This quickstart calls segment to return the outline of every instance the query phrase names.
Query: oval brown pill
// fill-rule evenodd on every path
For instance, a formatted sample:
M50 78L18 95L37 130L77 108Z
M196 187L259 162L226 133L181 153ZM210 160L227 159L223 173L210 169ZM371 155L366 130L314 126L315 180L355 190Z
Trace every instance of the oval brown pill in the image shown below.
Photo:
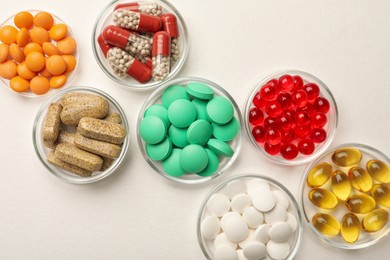
M123 143L126 136L126 129L122 125L113 123L106 121L90 117L83 117L80 121L77 130L78 133L86 137L115 144L119 144Z
M108 158L113 159L118 158L121 152L121 147L117 145L110 143L92 139L90 138L85 137L77 133L76 132L74 141L74 145L83 150Z
M105 98L104 97L92 94L80 92L73 92L71 93L66 93L61 99L61 103L64 107L77 102L77 103L94 102L107 102Z
M105 118L102 120L108 121L114 123L121 124L122 122L121 117L118 113L114 112L109 112Z
M109 109L109 105L107 100L103 99L95 102L85 102L83 103L75 102L65 106L64 107L61 113L61 120L64 124L68 125L72 125L76 126L79 122L82 117L104 118L107 114Z
M103 162L103 159L97 155L88 152L80 149L75 146L71 144L66 143L58 144L55 150L55 156L59 159L63 161L77 166L84 169L91 171L96 171L100 170Z
M89 177L92 175L92 171L87 170L79 167L75 165L65 162L56 157L54 152L52 150L48 155L47 159L49 163L57 167L75 174L84 177Z
M53 143L56 141L59 134L60 126L61 121L60 116L62 109L62 105L59 103L54 103L49 106L45 119L43 123L42 134L42 138L44 142Z

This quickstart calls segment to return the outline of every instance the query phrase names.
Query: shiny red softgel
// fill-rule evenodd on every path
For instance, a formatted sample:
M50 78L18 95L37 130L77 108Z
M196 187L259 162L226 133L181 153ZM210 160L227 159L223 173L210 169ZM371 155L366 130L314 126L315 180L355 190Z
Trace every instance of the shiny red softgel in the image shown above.
M278 78L272 79L262 86L254 96L249 114L249 122L252 127L252 134L257 143L262 146L267 153L273 156L281 155L285 160L293 160L300 154L307 156L313 154L316 148L316 144L324 142L327 138L326 128L328 120L327 114L331 108L330 103L325 97L321 96L321 92L319 86L313 82L306 82L300 75L291 75L285 74Z

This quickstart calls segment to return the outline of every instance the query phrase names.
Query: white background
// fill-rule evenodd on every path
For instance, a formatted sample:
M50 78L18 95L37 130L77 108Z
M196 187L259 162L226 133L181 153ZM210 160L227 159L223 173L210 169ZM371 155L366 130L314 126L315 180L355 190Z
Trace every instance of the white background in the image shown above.
M285 167L277 165L256 154L246 138L237 162L226 175L209 184L198 186L185 186L172 183L157 175L143 159L136 142L135 125L138 111L150 92L132 92L118 86L109 80L96 64L91 47L91 32L98 14L108 2L104 0L29 0L1 0L0 16L2 20L22 10L39 9L53 12L66 21L76 34L81 54L81 68L73 84L93 86L108 92L122 105L130 122L132 142L124 163L114 175L98 183L82 186L63 183L47 171L39 161L33 149L32 138L32 126L37 111L47 97L28 99L13 93L2 85L0 89L0 114L2 119L0 129L0 259L204 259L196 238L196 221L200 205L205 195L213 186L226 177L239 173L257 173L269 176L283 183L297 198L299 184L304 167ZM282 69L300 69L313 74L327 84L335 96L339 109L339 126L333 145L351 142L357 142L373 146L390 156L389 121L390 103L390 2L386 0L315 1L311 0L277 1L254 0L236 1L176 0L172 2L185 18L191 38L191 48L187 64L179 75L204 77L220 84L230 92L241 108L253 87L264 77ZM388 259L390 254L390 238L366 250L349 252L326 247L305 227L303 242L295 259L303 260L318 259Z

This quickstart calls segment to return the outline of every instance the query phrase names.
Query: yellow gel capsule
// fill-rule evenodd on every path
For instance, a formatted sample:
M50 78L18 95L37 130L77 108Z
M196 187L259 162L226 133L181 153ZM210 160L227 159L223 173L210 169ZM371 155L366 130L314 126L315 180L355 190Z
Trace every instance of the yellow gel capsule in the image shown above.
M331 176L333 169L332 165L326 162L324 162L314 166L310 171L307 178L307 185L312 188L315 187L319 187L323 185L328 181Z
M366 215L363 219L362 226L365 231L370 232L375 232L381 229L386 225L388 221L389 215L387 211L383 209L376 209Z
M332 190L336 197L341 200L344 201L348 199L351 193L351 184L349 180L347 175L343 172L338 170L336 170L333 174L331 182L332 182Z
M322 213L317 213L317 214L313 216L312 221L313 226L321 233L327 236L337 236L340 231L340 224L337 220L337 219L332 216L328 214Z
M390 189L386 186L382 184L378 184L373 186L371 193L372 192L373 197L377 203L385 207L390 208Z
M365 194L358 194L352 196L347 200L346 205L349 210L355 213L363 214L367 213L371 211L376 207L376 203L374 199L370 196Z
M332 161L337 165L343 167L349 167L353 166L358 165L362 158L362 154L360 150L353 148L347 147L349 148L342 148L335 151L332 156Z
M348 176L350 181L353 187L357 190L363 192L368 192L371 190L373 183L372 179L368 172L364 169L360 167L356 166L349 169Z
M372 160L368 161L366 166L367 170L374 179L382 183L390 183L390 167L385 163L379 160Z
M360 222L358 218L355 214L351 213L346 213L342 219L341 226L341 234L344 240L349 243L353 243L357 241L359 237L360 233L360 229L361 227Z
M335 195L331 192L325 189L317 188L313 188L309 193L309 198L312 203L316 206L320 208L327 209L332 209L336 207L338 203L338 201Z

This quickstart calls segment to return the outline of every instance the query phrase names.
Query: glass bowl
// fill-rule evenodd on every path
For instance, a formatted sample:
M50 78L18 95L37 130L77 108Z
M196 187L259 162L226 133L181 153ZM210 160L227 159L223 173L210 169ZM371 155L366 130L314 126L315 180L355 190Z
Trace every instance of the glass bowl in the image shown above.
M71 88L57 93L45 102L38 112L33 125L33 140L34 148L38 157L44 166L54 175L65 182L77 184L86 184L95 182L103 179L115 172L115 171L120 165L124 159L130 143L129 127L127 119L123 110L119 104L111 96L100 90L90 87L73 87ZM88 177L81 177L69 172L54 166L47 161L47 156L50 149L43 145L41 132L47 109L51 104L60 100L65 93L79 92L93 94L101 96L108 100L110 112L118 112L121 118L123 127L127 130L127 135L123 143L121 152L118 158L114 160L110 167L103 171L93 172L92 176Z
M336 131L338 120L338 111L335 99L326 85L319 79L309 73L297 70L285 70L272 74L264 79L253 89L246 102L244 112L245 128L250 141L255 150L267 157L269 159L275 162L283 165L292 166L306 164L326 151L326 150L330 145L333 140ZM319 88L320 92L319 96L328 99L331 108L327 114L327 122L323 127L327 134L325 141L315 144L315 149L313 153L309 155L304 155L298 152L298 156L293 159L289 160L282 157L279 151L276 155L272 155L265 151L264 146L256 141L252 134L253 127L249 121L249 115L251 108L255 107L252 102L255 96L261 88L264 85L272 79L276 78L277 79L285 74L294 75L298 75L303 79L304 83L315 83ZM293 144L297 145L298 140L294 140ZM268 116L264 111L264 119Z
M311 188L306 183L309 172L314 166L322 162L327 162L333 165L333 170L340 170L347 174L350 167L341 167L332 163L332 154L337 150L343 148L355 148L361 151L363 156L359 166L366 169L366 162L372 159L377 159L390 165L390 160L386 155L375 149L366 145L354 143L344 144L331 149L315 160L307 166L301 181L300 194L300 202L305 221L310 229L320 240L333 247L344 249L359 249L368 247L377 243L385 238L390 233L390 221L387 221L387 223L383 228L376 232L370 233L365 232L361 227L360 232L360 237L355 243L347 243L339 233L337 236L326 236L318 231L312 224L312 217L317 213L326 213L332 215L341 223L342 216L349 211L342 200L338 199L338 205L332 210L319 208L313 205L309 199L308 195ZM320 187L331 191L331 180L328 181ZM355 214L359 219L360 226L365 214ZM363 194L352 187L352 191L351 195L356 194ZM377 204L376 208L381 208L390 213L389 209L381 206ZM373 184L379 183L373 178ZM386 186L390 188L390 184Z
M95 58L103 72L113 81L127 88L134 90L151 90L156 88L168 81L174 78L177 73L181 70L187 59L189 48L189 38L187 28L183 18L177 9L172 4L165 0L151 1L133 1L140 4L149 3L156 3L162 6L164 12L174 13L177 18L177 22L179 34L180 57L173 65L167 78L162 81L154 81L152 78L150 82L143 84L130 77L122 78L115 75L111 69L109 64L106 58L102 52L98 43L97 40L100 34L106 26L112 24L112 20L111 17L115 7L118 4L132 2L128 0L114 0L106 6L98 16L94 26L92 37L92 47Z
M73 55L77 61L75 69L71 72L67 74L67 81L62 87L58 89L50 89L49 92L43 95L37 95L31 92L32 91L18 93L9 88L13 93L16 93L26 97L37 97L44 96L50 93L55 93L70 86L77 74L79 69L80 58L79 51L79 47L78 46L76 51ZM14 20L15 14L4 21L1 25L1 27L6 25L10 25L15 26L14 24ZM54 20L54 25L60 23L66 24L67 25L64 21L57 16L50 12L49 13L53 16ZM75 39L77 43L77 40L73 32L69 26L68 27L68 35ZM30 12L33 16L40 12L44 11L42 10L26 10L26 12ZM10 80L0 77L0 79L3 83L4 84L9 87L10 81Z
M233 164L237 157L241 148L242 140L242 117L238 106L230 94L219 85L211 81L205 79L193 77L186 77L184 78L179 78L165 83L151 94L145 102L140 111L137 122L137 139L142 154L144 158L155 171L164 177L177 182L187 184L194 184L206 182L220 175L228 169ZM173 85L180 85L184 86L192 82L198 82L203 83L211 87L214 91L216 95L225 97L230 100L234 107L234 115L240 124L240 129L237 135L229 144L234 151L233 157L224 157L220 160L218 169L212 176L202 177L196 174L186 174L181 177L174 177L167 174L164 170L160 161L154 161L149 158L146 152L144 139L143 141L138 130L147 108L156 103L161 103L161 96L165 89Z
M201 224L203 219L211 214L207 209L207 204L211 197L215 194L225 193L225 187L233 182L238 180L246 182L247 185L249 181L255 180L263 181L268 183L270 187L271 191L279 191L286 196L284 197L288 199L289 205L286 211L290 213L295 217L297 223L297 227L295 231L288 241L290 246L290 250L288 255L285 259L289 260L293 259L297 252L299 248L301 242L303 229L301 213L298 205L294 197L287 188L278 182L270 178L263 176L251 174L246 175L239 175L233 176L225 180L221 183L217 185L208 193L203 201L198 215L197 226L197 231L198 241L201 248L204 254L207 259L213 259L214 243L210 240L204 239L201 229ZM272 259L267 257L264 259Z

